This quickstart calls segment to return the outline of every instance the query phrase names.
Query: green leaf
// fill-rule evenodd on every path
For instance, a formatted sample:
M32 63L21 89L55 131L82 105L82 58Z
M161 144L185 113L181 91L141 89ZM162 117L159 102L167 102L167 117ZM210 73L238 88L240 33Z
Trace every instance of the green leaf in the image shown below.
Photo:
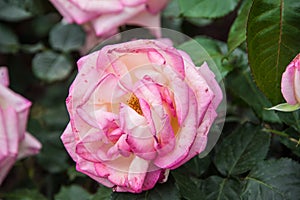
M46 51L35 55L34 59L33 60L33 71L36 76L41 79L47 82L52 82L65 79L70 73L72 69L72 65L70 62L64 55L55 53L55 52L50 51Z
M174 180L169 180L172 178L168 178L170 179L165 183L159 184L159 183L151 190L147 193L147 200L160 200L165 199L180 200L180 197L179 192L177 188L174 183Z
M34 15L43 14L45 10L44 6L48 4L43 0L21 0L23 1L17 0L3 0L5 1L9 4L17 7L25 11L31 13L29 14Z
M201 199L210 200L233 200L240 199L240 194L242 190L241 183L238 181L233 179L223 178L216 176L212 176L207 179L206 180L201 182L201 189L205 195L205 196L206 197Z
M217 76L217 79L220 80L228 74L228 72L232 70L232 66L229 64L224 64L222 61L225 56L227 53L226 44L222 42L205 37L196 37L195 39L184 43L177 47L178 48L185 51L185 52L189 54L196 66L200 66L201 65L205 62L209 65ZM213 70L219 69L219 72ZM221 73L220 75L218 74Z
M292 112L298 110L300 108L300 104L292 105L291 105L287 103L281 103L283 104L279 104L270 108L265 108L268 110L273 110L285 112Z
M290 139L286 138L281 138L281 143L283 144L292 151L292 153L299 157L300 157L300 138L298 138L298 141L291 141Z
M296 55L300 50L300 41L299 37L300 33L300 28L299 24L300 18L300 1L296 0L254 0L253 4L249 13L247 31L247 38L249 61L254 78L254 79L258 86L269 99L275 104L282 102L282 97L280 89L281 76L286 67L289 63Z
M166 8L163 10L162 17L162 27L167 28L174 30L180 31L181 30L182 18L178 17L180 16L180 12L179 7L177 0L171 0L168 4Z
M5 53L16 53L19 49L19 44L17 35L13 32L14 31L5 25L1 23L0 24L0 52ZM0 12L1 14L1 10Z
M120 193L114 192L116 193L112 193L111 200L130 200L128 199L133 200L144 200L146 199L146 195L145 192L140 194L124 193Z
M242 197L243 200L263 200L267 199L278 200L294 200L299 199L300 193L300 167L299 163L287 158L283 158L279 160L273 160L263 161L257 164L257 166L251 170L250 174L246 178L246 185L243 192Z
M177 0L170 0L170 1L167 6L164 10L163 12L163 16L171 18L179 18L180 14L180 12L178 2Z
M216 154L214 158L214 162L217 168L222 174L227 176L234 175L238 175L246 172L252 168L257 162L264 159L268 151L270 142L270 134L262 131L260 126L255 126L247 123L243 125L237 129L223 140L216 150Z
M176 172L184 174L189 174L196 178L196 177L200 177L209 167L210 163L211 165L211 160L209 156L203 157L205 158L200 158L197 156L196 156L190 160L186 163L174 171Z
M238 69L228 75L226 79L226 85L233 93L234 94L239 97L245 102L249 105L250 105L258 117L265 121L272 122L280 122L280 120L277 114L273 111L269 111L265 109L272 106L271 102L267 99L264 95L257 87L253 81L250 72L248 68L244 69L246 70L242 70Z
M112 196L111 200L129 200L127 199L134 200L161 200L165 199L180 200L180 197L179 192L173 181L168 180L166 183L158 184L152 189L148 191L139 194L125 193L113 193Z
M49 41L52 47L55 49L65 52L67 52L80 49L83 45L85 41L85 33L81 27L77 25L73 24L65 24L59 23L51 29L49 37Z
M8 2L4 0L0 0L0 20L11 21L18 21L26 19L32 16L31 13L17 6L10 2ZM24 0L18 2L24 3L23 1Z
M41 43L35 43L37 44L33 44L27 45L29 44L25 45L22 45L20 48L26 53L36 53L45 49L45 46Z
M197 155L186 163L177 169L170 172L175 179L175 181L177 188L178 188L181 195L182 196L186 199L191 200L197 199L197 197L203 196L203 193L198 186L199 184L200 179L197 179L207 171L211 163L211 160L209 156L203 157L205 158L200 158Z
M66 151L65 150L57 148L51 145L45 144L43 146L42 152L37 156L38 162L45 170L51 173L58 173L68 169L69 166L67 160L68 162L68 157L64 151Z
M206 26L214 22L214 21L213 19L201 18L188 18L184 19L186 20L192 24L196 26L202 27L200 26Z
M215 0L179 0L180 9L183 16L188 17L209 18L214 18L221 17L229 13L234 10L238 3L238 0L221 0L223 1Z
M74 181L77 177L84 177L88 176L82 173L77 171L75 165L71 167L68 167L67 172L68 176L70 181Z
M28 27L31 31L34 36L39 38L43 38L48 37L50 31L60 20L59 14L57 13L50 13L48 14L39 16L39 17L34 18L29 22Z
M47 126L57 130L64 128L69 121L69 116L66 107L64 103L58 104L60 103L56 103L56 107L48 107L43 114L42 118L47 125Z
M37 191L33 189L23 189L21 190L17 190L11 193L6 194L3 196L7 197L4 199L15 200L46 200L46 198L41 194Z
M284 133L288 135L284 137L282 135L280 138L280 142L283 144L292 151L292 153L299 157L300 157L300 133L295 130L292 128L288 128Z
M299 132L300 132L300 110L297 110L293 112L278 112L278 116L279 116L282 122L292 127Z
M108 187L101 186L93 196L91 199L92 200L109 200L111 199L112 189L110 188L106 188Z
M58 194L56 194L54 199L57 200L89 200L91 197L91 195L85 190L81 187L76 185L72 185L68 187L62 187Z
M43 131L37 135L38 139L42 142L43 146L42 150L41 151L37 156L37 160L39 164L40 164L42 168L51 173L56 173L61 172L69 168L68 161L69 157L66 152L64 148L60 139L61 133L60 131L54 132L49 132Z
M238 15L231 27L230 30L228 38L228 43L229 53L230 53L244 42L246 41L246 34L247 22L250 9L253 2L253 0L245 0L241 6L239 10Z
M192 181L191 177L185 175L177 172L172 172L173 177L175 178L176 184L180 192L181 196L188 200L192 200L197 199L200 197L204 196L203 192L200 189L195 182Z

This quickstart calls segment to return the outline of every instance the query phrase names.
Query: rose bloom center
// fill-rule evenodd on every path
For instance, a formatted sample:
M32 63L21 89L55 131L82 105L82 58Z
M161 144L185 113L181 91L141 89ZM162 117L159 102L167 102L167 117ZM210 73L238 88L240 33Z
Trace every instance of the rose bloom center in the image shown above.
M138 114L143 115L143 114L142 110L140 106L139 99L133 94L132 93L128 101L127 102L130 107L135 110Z

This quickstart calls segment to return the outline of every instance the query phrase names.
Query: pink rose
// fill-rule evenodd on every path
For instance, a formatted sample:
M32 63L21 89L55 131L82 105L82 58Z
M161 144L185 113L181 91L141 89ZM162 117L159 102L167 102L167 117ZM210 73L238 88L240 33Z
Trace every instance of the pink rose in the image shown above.
M300 55L299 53L287 67L285 71L282 76L281 89L281 91L285 99L288 104L293 105L300 103Z
M78 62L78 68L79 72L70 89L69 95L66 101L70 117L70 122L61 138L67 150L77 165L77 170L83 172L99 182L120 192L125 191L137 193L153 188L156 183L166 181L169 170L177 168L199 153L204 151L206 147L208 132L217 115L216 110L222 99L222 92L213 74L205 62L201 67L196 68L189 56L184 52L175 48L164 42L157 40L136 40L129 42L106 46L100 50L81 58Z
M27 118L31 104L31 102L19 95L14 92L8 88L9 80L7 68L3 67L0 67L0 185L15 162L19 159L32 155L37 154L41 148L41 144L32 136L26 131Z
M118 32L118 27L127 24L132 25L136 25L148 27L160 27L160 16L159 11L163 9L169 0L87 0L50 0L53 4L63 16L65 20L69 23L73 23L82 24L88 23L93 27L95 31L98 36L106 37L114 34Z

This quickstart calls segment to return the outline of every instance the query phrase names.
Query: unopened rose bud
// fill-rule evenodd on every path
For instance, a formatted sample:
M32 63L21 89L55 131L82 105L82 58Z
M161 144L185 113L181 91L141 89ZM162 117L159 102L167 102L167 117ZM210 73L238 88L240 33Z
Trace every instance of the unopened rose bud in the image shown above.
M287 103L292 105L299 104L300 102L300 54L298 54L287 67L285 71L282 76L281 89L281 91Z

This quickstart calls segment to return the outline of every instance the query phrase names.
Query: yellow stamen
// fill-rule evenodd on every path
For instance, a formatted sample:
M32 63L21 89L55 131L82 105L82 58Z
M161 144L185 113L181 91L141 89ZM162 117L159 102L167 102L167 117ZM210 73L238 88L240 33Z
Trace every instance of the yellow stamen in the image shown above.
M135 110L138 114L143 115L143 114L142 110L140 106L139 99L133 94L132 93L128 101L127 102L130 107Z

